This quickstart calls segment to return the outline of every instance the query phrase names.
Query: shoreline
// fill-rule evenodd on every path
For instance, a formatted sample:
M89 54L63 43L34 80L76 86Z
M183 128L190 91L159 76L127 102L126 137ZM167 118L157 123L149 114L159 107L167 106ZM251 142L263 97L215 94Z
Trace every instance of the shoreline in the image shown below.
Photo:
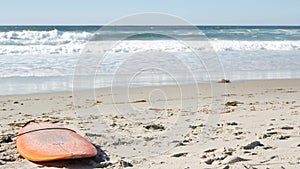
M9 97L24 96L28 95L29 96L34 95L38 95L57 94L63 94L72 93L73 91L74 90L70 90L66 91L65 90L61 91L57 91L41 92L34 93L20 94L18 94L0 95L0 99L2 97ZM291 78L287 79L258 79L240 80L234 80L227 83L226 84L233 83L237 83L256 82L262 82L269 81L267 82L284 81L296 81L300 80L300 78ZM167 85L143 86L134 86L129 89L131 89L153 88L166 87L174 87L178 85L169 84L165 84ZM180 86L192 86L197 85L197 86L201 85L216 84L222 84L222 82L215 81L211 81L211 82L190 83L183 84ZM110 87L99 87L101 88L89 89L81 89L77 92L84 92L93 90L94 91L107 90L112 88ZM128 88L127 87L120 87L115 87L118 88Z
M49 168L93 168L97 167L110 168L121 168L123 164L131 165L135 168L163 168L172 167L183 168L187 167L194 168L272 168L296 168L300 166L299 160L300 148L300 100L299 96L300 90L300 79L277 80L258 80L236 81L224 84L214 82L212 87L209 83L197 84L200 93L195 92L195 85L182 85L180 89L175 86L161 86L134 88L118 88L111 93L110 88L102 88L91 91L80 91L74 97L72 92L45 93L8 96L0 96L1 141L0 152L0 168L36 168L40 167ZM99 155L95 158L42 163L33 163L19 156L15 146L15 138L6 142L1 139L6 136L15 135L25 123L31 120L52 122L74 130L95 145L101 153L110 158L106 159ZM213 95L211 89L216 89Z

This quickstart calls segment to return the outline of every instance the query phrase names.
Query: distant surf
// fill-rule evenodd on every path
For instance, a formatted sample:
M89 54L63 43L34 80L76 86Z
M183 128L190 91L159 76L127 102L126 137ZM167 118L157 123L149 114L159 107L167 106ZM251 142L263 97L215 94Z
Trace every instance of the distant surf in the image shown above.
M93 37L93 40L99 40L103 39L103 36L118 38L118 34L114 34L114 30L106 32L106 34L97 35L97 30L102 27L77 26L63 27L55 26L51 27L45 26L33 26L11 27L0 26L0 55L38 55L44 54L71 55L80 53L83 45ZM216 51L237 51L282 50L300 50L300 27L198 27L210 40ZM186 30L180 27L162 27L160 32L162 35L166 32L175 34L190 40L197 40L194 35L199 32L192 32L188 29ZM165 40L168 48L177 51L181 49L174 46L161 37L154 37L147 35L141 36L137 36L131 39L139 42L130 42L131 49L135 50L134 46L142 41L147 40L158 41ZM126 27L123 32L117 32L120 34L125 34L131 31L136 31L136 33L145 33L140 27L137 31L135 27Z

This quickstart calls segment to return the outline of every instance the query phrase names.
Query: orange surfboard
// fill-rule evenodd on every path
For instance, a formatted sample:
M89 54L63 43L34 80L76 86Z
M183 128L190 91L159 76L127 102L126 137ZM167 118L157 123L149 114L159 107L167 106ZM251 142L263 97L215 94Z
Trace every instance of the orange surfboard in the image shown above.
M16 139L17 149L21 156L29 160L38 162L47 161L68 159L81 158L85 158L92 157L97 155L97 151L95 147L91 143L81 136L74 131L51 123L45 122L41 122L37 123L35 122L31 122L21 129Z

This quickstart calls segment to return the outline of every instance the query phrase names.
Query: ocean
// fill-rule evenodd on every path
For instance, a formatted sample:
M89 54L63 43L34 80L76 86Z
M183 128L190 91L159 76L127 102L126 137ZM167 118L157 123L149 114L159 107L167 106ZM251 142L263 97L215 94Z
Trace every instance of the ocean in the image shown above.
M88 43L93 42L122 41L119 45L115 46L98 66L96 74L80 74L84 76L96 76L93 88L110 87L112 83L112 78L118 70L122 70L122 76L126 74L126 70L142 62L149 62L150 55L146 55L135 60L127 60L126 67L121 67L125 60L137 53L147 53L147 51L155 51L162 54L152 58L154 67L157 61L160 68L173 69L181 68L168 56L173 56L180 60L197 75L192 80L185 78L179 78L182 83L205 82L212 80L207 74L207 65L196 60L189 48L177 41L200 42L199 35L206 37L205 42L211 46L212 51L220 62L217 66L221 66L225 78L232 81L245 80L274 79L295 79L300 78L300 26L197 26L198 31L182 26L129 26L107 27L103 31L101 26L0 26L0 95L12 95L64 91L71 91L73 87L73 81L79 59ZM163 71L159 71L153 68L150 72L137 74L129 86L135 87L157 85L176 85L178 81ZM173 35L179 39L173 39L165 35ZM155 30L156 34L149 33L149 30ZM121 38L127 36L131 36L125 40ZM204 50L199 47L199 51ZM187 77L183 73L182 77Z

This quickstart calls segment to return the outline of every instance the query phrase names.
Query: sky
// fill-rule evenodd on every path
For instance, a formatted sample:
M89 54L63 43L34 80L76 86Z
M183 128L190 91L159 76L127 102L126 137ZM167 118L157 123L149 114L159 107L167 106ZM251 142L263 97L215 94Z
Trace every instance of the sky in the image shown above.
M300 0L2 0L0 3L1 8L0 13L0 25L100 25L107 24L122 17L138 13L149 12L159 12L174 15L184 19L193 24L198 25L300 25Z

